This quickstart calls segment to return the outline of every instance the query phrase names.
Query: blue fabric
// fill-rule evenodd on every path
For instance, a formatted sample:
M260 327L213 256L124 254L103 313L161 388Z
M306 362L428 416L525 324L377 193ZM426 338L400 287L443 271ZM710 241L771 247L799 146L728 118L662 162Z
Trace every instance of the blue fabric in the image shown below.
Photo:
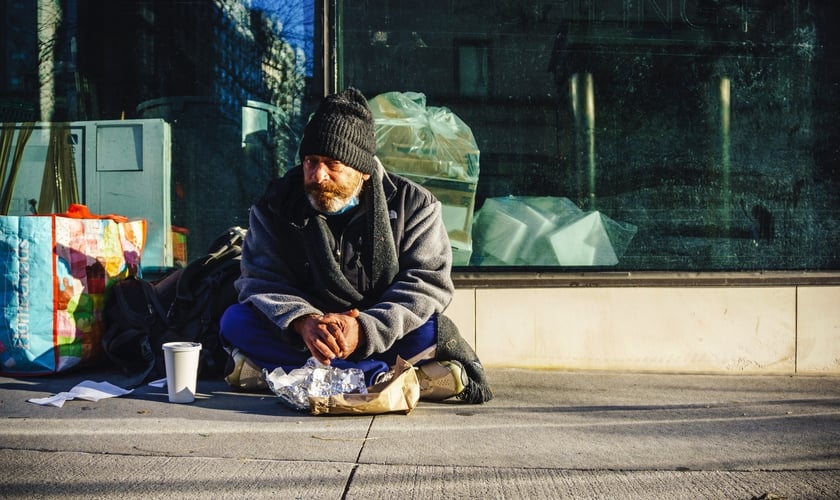
M282 340L278 328L247 304L235 304L226 310L220 321L220 333L225 343L237 348L259 367L272 371L279 366L286 372L302 367L311 355L306 348L292 345ZM340 369L359 368L364 372L367 384L372 385L377 375L387 371L396 361L397 356L407 359L436 344L437 316L433 317L419 328L398 339L389 350L366 359L353 361L337 359L332 361L332 365Z

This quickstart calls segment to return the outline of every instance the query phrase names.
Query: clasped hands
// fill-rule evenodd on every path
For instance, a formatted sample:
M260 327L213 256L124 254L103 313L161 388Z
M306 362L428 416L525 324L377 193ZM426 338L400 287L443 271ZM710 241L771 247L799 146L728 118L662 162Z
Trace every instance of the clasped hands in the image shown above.
M293 322L292 327L300 336L313 357L321 363L329 365L334 358L345 359L357 349L362 339L362 333L357 319L359 312L356 308L342 313L328 313L324 315L309 315L298 318Z

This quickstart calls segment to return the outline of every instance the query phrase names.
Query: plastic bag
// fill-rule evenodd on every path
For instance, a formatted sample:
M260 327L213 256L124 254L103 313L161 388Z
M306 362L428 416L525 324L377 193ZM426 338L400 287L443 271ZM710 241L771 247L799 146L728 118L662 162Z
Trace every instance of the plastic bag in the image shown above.
M471 263L479 265L611 266L618 263L618 259L623 255L638 230L635 225L615 221L598 211L583 211L567 198L551 197L510 197L488 198L477 214L473 232L474 250Z
M436 177L476 182L479 174L479 150L471 130L466 123L445 107L427 107L425 94L416 92L390 92L378 95L369 101L376 125L377 154L389 171L417 176Z
M138 273L146 236L146 220L128 221L120 217L91 215L84 209L86 215L73 214L69 217L58 215L0 216L0 329L0 372L16 375L59 373L78 367L95 364L103 359L101 340L105 328L103 315L105 299L115 283Z

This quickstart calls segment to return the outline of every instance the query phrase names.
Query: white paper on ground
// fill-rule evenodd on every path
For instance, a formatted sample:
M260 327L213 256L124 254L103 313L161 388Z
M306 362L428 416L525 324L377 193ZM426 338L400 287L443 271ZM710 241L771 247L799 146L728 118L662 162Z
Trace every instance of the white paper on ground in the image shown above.
M102 399L121 396L131 393L134 390L128 389L124 389L107 382L95 382L87 380L75 386L67 392L62 392L55 395L43 398L33 398L26 401L41 405L51 405L61 408L66 400L81 399L96 402Z
M167 379L165 378L161 378L163 379L154 380L149 382L148 385L149 386L157 388L165 388L167 384Z

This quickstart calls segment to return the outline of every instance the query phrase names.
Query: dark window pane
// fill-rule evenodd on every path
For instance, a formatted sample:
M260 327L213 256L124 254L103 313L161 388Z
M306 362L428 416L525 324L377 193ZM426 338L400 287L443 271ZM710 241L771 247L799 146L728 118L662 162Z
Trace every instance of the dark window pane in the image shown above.
M840 120L836 119L840 101L837 22L840 9L834 2L791 0L623 0L530 2L520 1L371 1L343 3L343 29L340 34L341 85L357 85L371 98L390 92L423 94L427 108L445 107L469 127L479 148L480 168L474 197L460 202L473 203L476 216L470 237L469 265L531 267L605 266L630 270L840 270ZM382 158L390 169L432 176L438 185L459 189L452 174L424 170L423 163L437 156L429 149ZM448 229L457 241L464 221L452 220Z

